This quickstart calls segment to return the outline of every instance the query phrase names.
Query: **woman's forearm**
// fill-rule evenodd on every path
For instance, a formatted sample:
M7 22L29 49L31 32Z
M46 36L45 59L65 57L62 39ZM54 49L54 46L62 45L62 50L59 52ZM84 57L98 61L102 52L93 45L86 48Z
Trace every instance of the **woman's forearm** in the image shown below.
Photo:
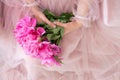
M39 23L40 22L41 22L39 15L40 15L44 16L42 12L40 10L37 5L37 2L34 0L24 0L27 2L25 3L32 6L30 6L29 6L31 11ZM33 4L34 5L32 5L32 4Z
M82 0L78 3L77 14L77 15L82 16L86 16L87 15L89 11L89 7L88 2L85 1L87 0Z

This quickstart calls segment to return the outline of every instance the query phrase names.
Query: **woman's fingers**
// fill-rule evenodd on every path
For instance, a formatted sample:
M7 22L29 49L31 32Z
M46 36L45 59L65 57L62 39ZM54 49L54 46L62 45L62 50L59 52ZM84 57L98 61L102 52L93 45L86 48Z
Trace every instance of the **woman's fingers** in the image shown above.
M61 22L56 21L53 23L57 25L65 28L66 24L65 23L61 23Z
M41 12L40 12L39 16L42 21L46 23L52 27L55 27L55 24L48 20L46 16Z
M64 27L64 34L66 34L75 30L82 26L82 24L80 22L76 21L65 23L63 23L56 21L53 23L62 27Z
M46 23L52 27L56 27L57 26L46 18L44 21Z
M32 9L30 9L34 12L33 13L35 16L38 22L44 22L51 26L51 27L55 27L55 24L54 24L47 19L47 17L43 14L44 13L40 11L38 7L32 7Z

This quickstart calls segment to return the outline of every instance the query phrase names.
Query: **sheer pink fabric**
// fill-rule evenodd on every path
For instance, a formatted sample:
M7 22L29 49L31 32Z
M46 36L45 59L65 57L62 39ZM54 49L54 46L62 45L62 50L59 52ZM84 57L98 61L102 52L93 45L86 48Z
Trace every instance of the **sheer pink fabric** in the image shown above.
M120 46L120 24L119 26L120 18L120 13L119 15L120 9L120 5L117 3L120 3L120 0L66 0L36 0L42 9L46 9L46 8L50 10L58 15L63 12L73 12L75 15L75 20L79 20L83 23L83 27L64 36L64 37L61 44L62 49L63 65L59 67L55 66L51 67L46 67L40 64L40 61L36 59L30 57L24 54L24 52L19 45L17 45L13 35L12 32L13 28L15 24L19 18L25 15L30 15L29 8L31 7L25 7L24 4L25 4L24 0L1 0L0 3L0 22L1 20L0 29L0 80L119 80L120 78ZM80 10L85 8L80 5L87 5L89 7L88 14L87 12L84 16L80 14L83 12ZM84 4L83 1L87 2ZM113 27L108 27L108 26L112 26Z
M120 25L120 10L118 9L119 7L118 8L119 4L119 0L113 1L115 0L109 0L111 1L105 0L104 1L104 3L103 8L104 6L103 11L104 21L106 25L113 27L118 26ZM111 6L112 5L114 6Z

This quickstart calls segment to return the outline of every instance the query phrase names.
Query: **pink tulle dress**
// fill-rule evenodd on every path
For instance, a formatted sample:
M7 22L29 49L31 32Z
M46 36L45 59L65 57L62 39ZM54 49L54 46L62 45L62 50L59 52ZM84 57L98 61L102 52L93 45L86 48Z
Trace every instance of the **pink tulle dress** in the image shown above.
M12 31L17 21L23 16L27 15L31 15L31 12L29 10L30 7L25 5L25 0L1 0L0 3L0 80L120 80L120 4L119 6L120 0L36 0L38 6L42 9L48 9L58 15L64 12L73 12L75 16L73 19L77 20L82 22L83 26L78 29L72 32L65 35L62 40L61 45L62 50L61 57L63 58L63 62L62 66L57 66L47 67L43 65L41 65L39 60L34 58L32 58L25 54L23 50L16 42ZM82 10L84 10L84 6L83 8L84 3L82 2L86 2L86 4L89 8L88 13L83 16L81 14Z

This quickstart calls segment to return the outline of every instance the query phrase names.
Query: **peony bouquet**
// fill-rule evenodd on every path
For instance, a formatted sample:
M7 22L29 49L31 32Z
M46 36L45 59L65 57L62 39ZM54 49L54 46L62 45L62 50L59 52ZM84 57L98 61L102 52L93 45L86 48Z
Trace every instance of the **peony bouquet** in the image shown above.
M19 45L24 49L25 53L35 58L41 59L40 60L42 65L43 64L49 66L57 65L61 65L62 61L62 58L59 57L60 52L61 54L61 49L59 45L61 40L63 36L64 30L62 27L58 26L57 26L54 28L51 27L45 23L37 23L36 18L33 18L29 16L25 16L25 17L18 21L18 22L15 29L14 30L15 37ZM59 16L56 16L51 12L47 10L45 10L44 13L49 20L53 22L53 21L57 20L58 21L63 22L65 23L70 21L70 19L73 15L69 13L64 13Z

